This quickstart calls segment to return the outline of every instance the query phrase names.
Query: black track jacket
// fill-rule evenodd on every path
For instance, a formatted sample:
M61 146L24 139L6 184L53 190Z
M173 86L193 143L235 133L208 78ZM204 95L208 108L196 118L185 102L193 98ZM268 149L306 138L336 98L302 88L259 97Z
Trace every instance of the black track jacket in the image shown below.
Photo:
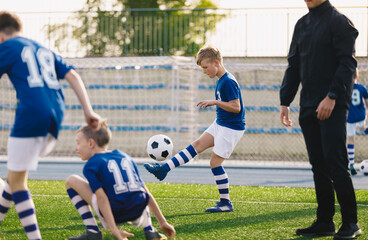
M357 31L350 20L331 5L328 0L317 7L309 10L309 13L299 19L295 27L293 36L288 56L288 64L280 90L280 97L281 105L288 106L293 101L301 81L302 86L300 100L300 107L317 107L330 91L337 96L336 105L350 106L354 75L357 64L355 57L355 41L358 35Z

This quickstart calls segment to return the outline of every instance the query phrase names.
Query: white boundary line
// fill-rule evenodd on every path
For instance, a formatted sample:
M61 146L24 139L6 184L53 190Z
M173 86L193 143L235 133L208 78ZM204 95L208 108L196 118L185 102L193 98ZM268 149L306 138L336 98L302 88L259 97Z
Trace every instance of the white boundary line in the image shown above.
M296 203L290 202L275 202L255 201L249 201L235 200L231 202L238 203L258 204L265 204L284 205L317 205L317 203L312 203L294 202ZM200 201L218 201L218 199L201 199L181 198L160 198L158 197L154 199L163 200L181 200ZM53 195L37 194L31 195L34 197L68 197L68 195ZM357 204L357 206L362 207L368 207L368 205L366 204ZM340 204L334 204L337 206Z
M226 160L223 165L226 167L239 167L262 168L278 168L291 169L289 168L298 169L306 169L310 170L311 168L309 162L302 162L280 161L262 161L240 160ZM76 157L50 157L48 156L43 158L39 158L39 163L77 163L84 164L80 158ZM195 158L195 159L181 167L209 167L209 160ZM150 158L133 158L137 164L150 163L158 163ZM0 162L7 162L7 155L0 155ZM160 162L163 163L167 162L167 160Z

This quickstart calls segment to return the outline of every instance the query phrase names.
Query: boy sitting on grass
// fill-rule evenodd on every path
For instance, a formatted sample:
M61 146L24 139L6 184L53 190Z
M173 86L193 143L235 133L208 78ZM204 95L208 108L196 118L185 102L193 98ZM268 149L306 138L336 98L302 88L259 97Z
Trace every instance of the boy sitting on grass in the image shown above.
M139 175L138 170L136 165L129 155L119 150L108 151L107 147L111 137L111 133L105 121L97 132L87 125L78 130L76 137L76 150L82 160L87 161L83 169L83 173L87 181L77 175L72 175L67 178L66 183L67 192L71 200L77 209L87 229L81 236L72 237L68 240L98 240L102 239L102 234L97 224L90 207L92 206L99 218L104 228L109 229L114 236L119 240L123 240L135 235L118 228L116 224L132 221L133 225L137 227L142 225L146 240L167 239L164 235L160 234L153 228L149 211L150 209L158 221L161 230L171 238L176 234L174 227L167 222L154 198L145 185Z

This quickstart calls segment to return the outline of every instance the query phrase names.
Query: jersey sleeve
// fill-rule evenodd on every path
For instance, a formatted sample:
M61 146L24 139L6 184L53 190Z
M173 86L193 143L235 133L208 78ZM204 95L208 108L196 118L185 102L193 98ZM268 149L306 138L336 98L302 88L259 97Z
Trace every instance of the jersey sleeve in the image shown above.
M68 65L65 61L61 56L54 53L55 57L55 68L58 79L64 79L65 75L72 69L75 69L74 66Z
M97 161L93 161L91 158L85 165L83 171L83 173L89 184L93 193L97 190L103 186L103 184L98 177L98 171L99 167L97 163Z
M231 101L235 99L239 99L240 98L239 94L240 88L239 90L239 85L233 80L229 80L225 82L224 87L224 92L226 96L226 100L229 101Z

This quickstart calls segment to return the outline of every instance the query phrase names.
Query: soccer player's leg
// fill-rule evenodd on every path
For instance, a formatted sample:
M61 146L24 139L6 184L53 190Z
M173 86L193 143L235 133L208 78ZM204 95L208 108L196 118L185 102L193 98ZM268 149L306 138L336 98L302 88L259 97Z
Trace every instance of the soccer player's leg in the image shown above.
M352 175L356 175L357 173L357 172L354 167L355 159L355 144L354 146L357 123L347 123L346 127L347 131L347 147L349 162L350 167L350 171Z
M41 236L36 216L35 206L30 192L27 188L27 181L28 171L23 171L19 172L8 170L8 180L10 187L12 191L12 199L14 202L16 211L28 238L29 239L41 239Z
M212 153L211 161L210 162L211 166L211 170L214 176L218 189L220 196L220 201L213 207L208 208L207 207L206 212L228 212L233 211L233 206L230 200L229 191L229 183L228 176L225 170L222 165L222 164L225 159L219 156L214 153Z
M214 146L213 151L210 162L212 173L213 173L220 196L220 202L218 202L216 206L206 209L207 212L230 212L234 210L233 206L230 200L229 191L229 183L228 176L225 170L222 165L223 161L229 158L235 147L240 140L244 134L244 130L235 130L215 124L214 125L214 131L210 133L212 133L214 137Z
M161 181L165 178L168 172L175 168L188 163L192 159L199 153L207 149L208 148L213 146L213 136L205 131L199 138L186 148L181 151L165 163L166 164L161 165L157 163L149 164L144 164L144 167L157 178Z
M55 138L52 134L48 133L48 134L44 139L44 143L39 155L40 157L44 157L48 155L53 149L56 143L56 139Z
M74 237L68 238L70 240L74 240L91 239L98 240L102 239L102 234L95 219L91 209L89 205L92 205L92 198L93 194L87 181L77 175L72 175L67 178L66 183L67 192L72 202L76 208L82 219L84 224L86 227L86 231L82 235Z
M152 224L151 217L149 210L149 209L148 205L144 210L141 216L132 222L133 226L138 227L142 226L145 237L146 240L164 240L168 238L164 235L160 233L154 228Z
M13 203L11 194L12 194L10 187L7 181L5 181L4 184L3 192L1 193L0 194L0 226L8 211L11 207ZM0 181L3 181L1 178Z
M159 163L148 164L144 164L144 167L158 179L161 181L166 177L167 173L173 169L174 168L184 164L188 162L198 154L192 145L189 145L189 146L178 153L166 163L162 165L158 164Z
M37 137L27 138L9 137L7 149L8 149L8 161L7 165L8 171L8 182L12 193L11 198L15 204L15 208L28 239L42 239L38 225L34 203L27 185L28 170L36 170L38 165L38 158L41 151L47 142L45 137Z

